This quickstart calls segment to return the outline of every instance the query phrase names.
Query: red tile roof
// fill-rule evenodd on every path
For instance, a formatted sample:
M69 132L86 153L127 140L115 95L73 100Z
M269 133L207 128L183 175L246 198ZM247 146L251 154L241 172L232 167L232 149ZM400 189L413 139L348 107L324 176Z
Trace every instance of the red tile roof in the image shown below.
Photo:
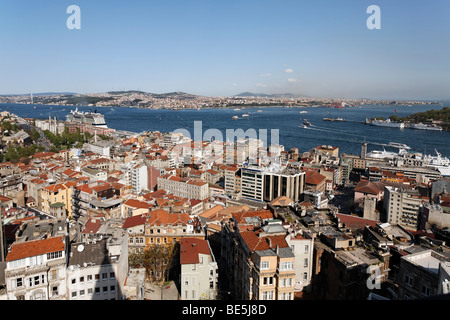
M181 238L180 245L180 264L194 264L199 263L199 254L211 255L211 253L208 245L207 240L204 240L192 238Z
M100 228L102 224L100 219L89 219L85 225L85 230L84 228L83 233L88 234L93 233L97 233Z
M125 205L136 208L141 208L146 209L150 208L151 205L149 204L148 203L133 199L129 199L123 204Z
M345 227L347 228L354 229L364 229L365 226L370 226L375 228L377 223L380 221L374 220L373 220L357 217L351 215L343 214L339 214L339 213L335 216L339 218L340 222L345 223Z
M326 179L327 178L316 171L306 171L305 176L305 183L308 184L317 185L321 183L322 181Z
M232 214L238 224L243 223L245 218L250 217L259 217L263 220L268 219L270 219L274 217L272 212L269 210L254 210L254 211L234 212Z
M13 243L6 257L6 261L12 261L34 256L42 255L48 253L62 251L64 252L65 246L62 235L58 237L54 237L41 240L36 240L24 242L17 243Z
M145 224L147 220L147 216L145 215L135 215L137 216L132 216L127 218L124 223L122 227L124 229L140 225L144 225Z
M273 250L277 246L281 248L289 247L285 239L285 235L278 235L266 236L260 237L259 234L262 230L260 229L256 231L244 231L240 233L242 238L245 242L251 251L259 251L266 250L272 248Z
M379 184L372 182L368 180L362 180L360 181L359 181L354 190L356 192L371 194L375 195L379 194L382 189L380 191L380 187Z

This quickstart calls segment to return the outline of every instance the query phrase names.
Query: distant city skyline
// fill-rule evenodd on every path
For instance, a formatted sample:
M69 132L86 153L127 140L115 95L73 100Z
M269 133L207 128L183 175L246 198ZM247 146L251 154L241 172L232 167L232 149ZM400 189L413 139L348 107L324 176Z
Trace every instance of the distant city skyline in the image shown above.
M244 92L271 94L289 93L321 98L348 98L438 100L450 98L450 60L447 55L450 50L450 4L447 0L425 1L390 1L384 0L364 1L267 1L145 1L117 2L76 0L68 1L18 1L0 3L0 41L3 45L0 54L0 95L48 92L65 92L90 93L124 90L137 90L155 93L180 91L203 96L232 96ZM70 15L65 11L72 4L81 8L81 30L69 30L65 24ZM370 15L365 10L371 5L378 5L381 11L381 30L370 30L365 25Z

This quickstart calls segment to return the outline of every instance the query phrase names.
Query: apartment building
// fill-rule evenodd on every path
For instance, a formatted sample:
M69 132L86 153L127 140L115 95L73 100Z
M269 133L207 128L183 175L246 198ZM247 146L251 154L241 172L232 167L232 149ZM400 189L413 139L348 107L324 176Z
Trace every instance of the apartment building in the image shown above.
M132 191L134 194L138 194L145 190L148 190L148 171L147 166L141 163L133 167L131 171L131 181Z
M398 298L402 300L421 299L427 298L431 296L439 294L443 291L442 286L446 284L440 280L447 277L448 267L450 263L450 259L447 257L438 253L433 250L421 250L421 251L406 255L400 258L399 275L399 279Z
M63 183L53 184L43 188L41 191L41 210L46 213L50 214L52 210L50 205L58 203L63 205L67 214L70 218L72 215L72 196L73 188L76 184L72 182L65 182Z
M421 197L418 191L408 189L389 186L386 186L384 196L384 205L387 215L387 222L393 225L399 225L409 230L416 231L419 223L419 214L424 201Z
M304 191L305 177L305 173L297 169L290 169L286 168L276 172L264 172L263 177L263 191L264 189L263 200L269 202L281 196L284 196L289 198L296 202L300 201L302 197Z
M128 236L128 249L129 253L143 253L145 250L145 225L148 219L148 214L139 215L127 217L122 227L127 232Z
M89 241L71 244L71 248L67 270L67 284L68 300L119 300L123 299L123 287L125 283L128 267L128 248L127 233L124 236L115 238L111 237L102 237L94 238Z
M238 270L238 287L241 294L241 298L245 300L294 300L294 294L295 270L294 268L295 256L285 240L286 230L280 225L276 224L274 225L268 225L256 231L248 231L240 233L243 245L242 252L244 260L240 265L242 269Z
M180 244L180 255L181 273L180 277L181 297L182 300L201 300L199 299L213 300L217 298L218 284L218 266L208 241L199 239L189 238L182 238Z
M196 218L191 218L189 214L185 213L170 213L162 209L158 209L150 212L145 225L145 243L147 248L154 245L174 244L178 242L183 238L187 237L191 238L204 239L205 235L204 231L201 227L199 220Z
M252 167L250 168L241 168L241 191L242 197L252 199L263 201L263 180L263 175L264 173L262 169L257 167Z
M182 178L178 176L167 174L158 178L158 190L164 190L169 192L178 197L191 199L204 200L209 197L209 188L208 183L200 179Z
M13 243L8 252L6 258L5 278L7 289L7 294L8 300L66 300L66 243L64 236L57 236L44 239Z
M287 232L279 223L271 223L274 215L268 210L252 211L233 213L232 218L222 224L221 270L223 270L225 290L229 291L234 299L249 300L292 300L294 296L295 268L295 256L285 239Z
M286 237L286 241L295 256L294 263L295 276L294 281L294 292L300 292L304 290L309 291L311 290L311 281L313 270L312 272L313 261L314 237L306 232L302 233L295 232L289 233Z
M241 169L235 166L228 166L224 171L224 186L225 192L231 195L236 195L240 194L241 190Z

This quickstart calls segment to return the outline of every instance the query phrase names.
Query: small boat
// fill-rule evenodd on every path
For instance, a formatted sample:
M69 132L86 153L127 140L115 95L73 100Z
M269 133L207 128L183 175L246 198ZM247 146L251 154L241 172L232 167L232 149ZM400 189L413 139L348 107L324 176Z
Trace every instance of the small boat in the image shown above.
M308 126L309 126L312 124L306 119L303 120L303 125Z
M232 120L236 120L240 118L237 116L233 116Z
M304 110L299 112L302 114L307 114L308 112Z
M408 150L412 148L408 146L408 145L400 143L394 142L389 142L388 146L395 148Z
M248 114L243 114L242 117L248 117L250 115Z
M262 112L262 110L258 110L257 112Z

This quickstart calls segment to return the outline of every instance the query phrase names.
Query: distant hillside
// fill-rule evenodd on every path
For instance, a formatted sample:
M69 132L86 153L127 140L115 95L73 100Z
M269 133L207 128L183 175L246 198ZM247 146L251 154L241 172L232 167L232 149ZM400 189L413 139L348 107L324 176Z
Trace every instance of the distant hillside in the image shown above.
M64 95L66 96L75 95L78 93L68 92L43 92L41 93L32 93L33 95L34 97L41 96L57 96ZM27 93L25 94L8 94L0 95L1 96L7 97L8 96L30 96L31 94L31 93Z
M445 107L439 110L429 110L424 112L420 112L404 117L399 117L395 115L388 117L395 122L399 120L404 122L419 123L430 123L434 121L439 121L443 122L439 125L446 131L450 131L450 107Z
M235 95L235 97L259 97L278 98L296 98L307 97L309 96L302 95L298 95L290 93L278 94L272 94L256 93L248 92L245 92Z

